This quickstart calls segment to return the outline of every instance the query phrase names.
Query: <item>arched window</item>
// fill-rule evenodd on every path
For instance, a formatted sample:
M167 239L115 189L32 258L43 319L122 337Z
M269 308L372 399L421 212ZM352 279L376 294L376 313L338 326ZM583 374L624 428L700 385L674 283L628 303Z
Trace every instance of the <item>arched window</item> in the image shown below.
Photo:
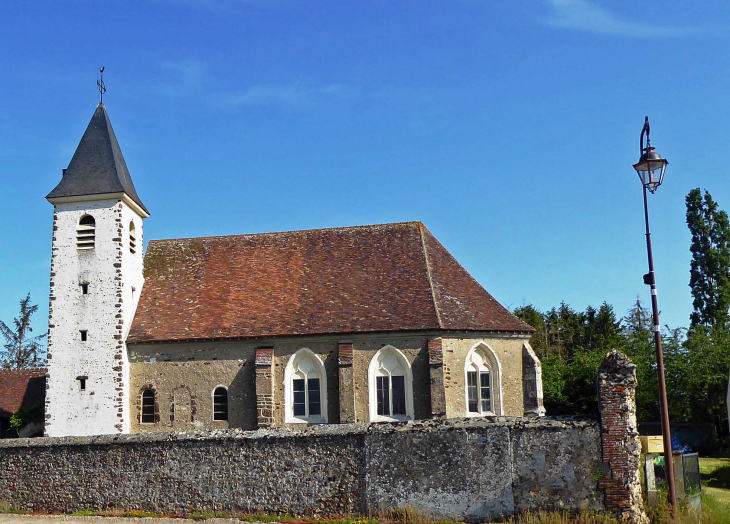
M467 416L494 415L501 415L501 391L499 369L499 363L496 356L490 348L483 343L479 343L468 352L465 364L466 406Z
M82 250L89 250L94 248L95 244L95 219L90 215L84 215L79 222L77 230L77 249Z
M290 359L285 370L285 423L327 423L326 375L324 365L317 355L307 348L301 348Z
M133 222L130 222L129 227L129 245L130 253L135 254L136 252L136 236L135 227Z
M379 421L398 421L413 419L412 379L411 366L403 354L397 349L391 346L384 346L373 358L370 364L368 375L370 406L370 420L374 422Z
M223 386L217 386L213 393L213 421L228 421L228 396L227 389Z
M156 422L155 409L155 394L154 390L150 389L146 389L142 394L141 419L141 423L152 423Z

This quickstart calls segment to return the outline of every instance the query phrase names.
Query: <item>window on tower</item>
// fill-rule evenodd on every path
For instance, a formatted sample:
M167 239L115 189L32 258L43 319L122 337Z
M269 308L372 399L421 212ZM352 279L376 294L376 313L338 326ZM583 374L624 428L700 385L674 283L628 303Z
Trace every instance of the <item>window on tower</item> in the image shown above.
M87 330L80 330L80 340L83 341L87 341Z
M133 222L130 222L129 229L129 245L130 253L135 254L136 252L136 236L135 227Z
M89 284L87 283L82 283L81 285L80 283L82 294L86 295L89 291Z
M77 231L77 250L89 250L95 248L95 219L90 215L85 215L80 219Z

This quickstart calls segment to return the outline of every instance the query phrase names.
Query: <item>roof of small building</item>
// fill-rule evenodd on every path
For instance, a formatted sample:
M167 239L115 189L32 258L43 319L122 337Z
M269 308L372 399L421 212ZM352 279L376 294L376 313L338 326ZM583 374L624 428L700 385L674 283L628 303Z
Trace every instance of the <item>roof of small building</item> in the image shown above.
M125 193L146 212L149 213L142 202L136 191L104 105L100 103L97 107L87 128L59 184L47 195L48 199L63 197L84 196L112 193Z
M469 274L419 221L393 224L244 235L150 241L145 258L145 282L128 339L129 343L273 336L420 330L451 330L529 332L535 331L503 307Z
M44 408L46 387L46 368L28 368L26 369L0 369L0 416L8 417L22 408L37 405Z

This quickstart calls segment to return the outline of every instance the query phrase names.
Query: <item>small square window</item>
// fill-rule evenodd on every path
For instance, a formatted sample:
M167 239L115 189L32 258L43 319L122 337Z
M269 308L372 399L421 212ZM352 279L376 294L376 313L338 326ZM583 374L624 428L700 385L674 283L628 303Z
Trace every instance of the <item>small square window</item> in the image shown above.
M88 283L85 283L81 284L81 290L83 295L87 295L89 290L89 285Z
M87 341L87 331L85 330L81 330L80 333L80 337L81 341Z
M87 376L80 376L76 378L79 383L79 387L80 391L85 391L86 389L86 382L88 378Z

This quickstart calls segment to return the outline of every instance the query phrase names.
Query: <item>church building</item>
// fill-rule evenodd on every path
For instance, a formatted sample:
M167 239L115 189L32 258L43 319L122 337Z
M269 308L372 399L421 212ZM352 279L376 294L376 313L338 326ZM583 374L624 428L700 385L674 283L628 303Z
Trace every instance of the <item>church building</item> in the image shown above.
M420 222L271 233L150 241L143 255L143 222L151 215L135 189L104 105L99 104L59 184L46 197L54 207L51 271L45 433L49 436L109 434L321 424L390 422L438 418L543 415L540 364L527 343L534 330L497 302L453 257Z

